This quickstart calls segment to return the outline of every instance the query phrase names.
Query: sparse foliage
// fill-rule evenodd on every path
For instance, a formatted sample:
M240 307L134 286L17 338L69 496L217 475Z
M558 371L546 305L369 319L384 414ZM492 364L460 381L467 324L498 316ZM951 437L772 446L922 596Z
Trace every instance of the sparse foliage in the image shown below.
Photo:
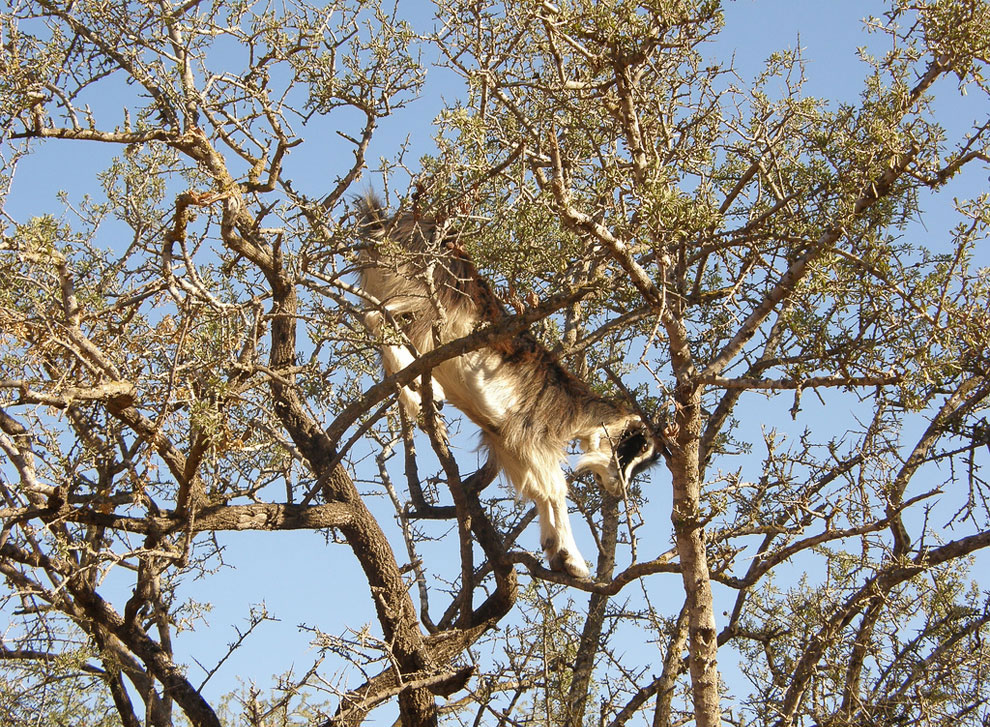
M856 103L835 103L806 94L800 52L772 49L763 74L748 80L708 50L724 19L716 0L437 1L435 31L413 30L408 7L356 0L319 6L202 0L8 0L0 13L0 607L0 716L5 724L194 725L360 724L376 709L407 724L796 725L988 724L990 594L977 576L990 542L987 480L990 284L987 266L990 8L986 0L896 0L870 9L866 80ZM571 495L595 557L590 580L550 571L534 553L533 512L494 483L493 468L441 435L429 405L421 422L408 422L394 404L397 392L439 362L526 329L534 330L574 373L653 419L674 445L665 465L617 499L577 477ZM172 645L177 633L203 627L189 583L220 566L230 531L254 530L272 539L297 528L326 532L326 546L360 565L367 622L339 623L331 602L314 602L308 629L314 648L269 690L253 685L253 664L238 664L244 686L215 704ZM383 379L354 281L359 236L350 201L373 182L394 205L443 218L504 302L505 317ZM442 68L464 81L436 121L436 151L412 166L400 141L379 139L381 124L411 113L431 69ZM84 144L106 155L102 171L88 179L49 154ZM238 660L238 647L272 616L254 610L218 664L201 664L206 680ZM14 199L19 189L47 189L44 213L22 215ZM444 408L457 445L473 429ZM372 142L388 148L376 170Z

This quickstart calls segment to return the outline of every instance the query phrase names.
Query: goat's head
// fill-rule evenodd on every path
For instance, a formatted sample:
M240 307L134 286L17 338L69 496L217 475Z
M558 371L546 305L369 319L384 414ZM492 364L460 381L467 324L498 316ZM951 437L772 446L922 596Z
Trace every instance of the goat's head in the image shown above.
M613 428L603 427L602 431L586 439L583 443L585 452L578 462L576 469L591 471L606 490L617 495L621 495L633 478L657 462L661 455L669 456L669 451L662 437L657 435L639 416L631 416Z

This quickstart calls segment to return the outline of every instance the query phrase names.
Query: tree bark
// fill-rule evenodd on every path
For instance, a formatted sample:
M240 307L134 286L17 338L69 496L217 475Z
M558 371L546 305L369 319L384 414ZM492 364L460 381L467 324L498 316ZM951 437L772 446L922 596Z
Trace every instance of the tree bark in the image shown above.
M590 682L594 667L595 658L600 649L600 640L609 596L601 593L593 593L589 600L588 612L582 632L574 667L568 697L566 724L572 727L580 727L583 722ZM596 571L596 578L600 581L610 581L614 570L619 518L618 505L618 498L608 493L603 493L601 546Z
M719 727L721 719L717 657L717 637L710 577L705 544L704 528L700 515L700 484L699 451L701 424L700 394L697 389L681 384L676 392L677 402L675 421L677 432L671 462L673 496L672 521L685 591L688 622L689 665L696 723L700 727Z
M389 644L400 676L428 670L431 666L424 646L414 606L387 538L374 517L367 509L348 474L337 460L336 453L322 428L310 419L289 380L274 376L271 383L275 411L296 446L309 463L321 486L327 503L343 503L352 513L350 520L338 526L360 564L368 583L385 642ZM271 366L276 372L289 370L295 365L296 349L295 333L297 302L294 286L275 261L270 269L264 270L273 290L273 305ZM403 724L412 727L425 727L437 724L437 711L434 697L426 687L404 690L399 697L400 713Z

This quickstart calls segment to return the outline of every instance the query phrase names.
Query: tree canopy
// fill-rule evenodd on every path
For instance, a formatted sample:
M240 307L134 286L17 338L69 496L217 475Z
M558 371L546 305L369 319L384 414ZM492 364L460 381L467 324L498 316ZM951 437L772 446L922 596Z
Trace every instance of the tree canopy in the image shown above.
M977 576L990 542L987 480L990 309L987 265L990 7L986 0L892 0L867 9L864 83L841 102L807 93L800 49L774 48L760 74L748 79L710 49L724 22L717 0L435 0L432 31L406 20L424 6L348 0L328 4L147 0L8 0L0 12L0 328L0 711L6 724L197 725L356 724L385 717L406 724L901 725L986 725L990 715L990 593ZM671 442L671 457L616 498L577 474L570 487L593 577L580 580L548 569L538 555L531 508L508 493L474 449L473 426L447 407L450 442L429 421L409 422L396 405L397 392L445 360L531 330L574 375L647 416ZM259 607L219 663L194 665L174 647L183 634L206 633L200 601L234 531L254 531L273 542L295 529L325 533L325 548L360 568L364 621L342 622L332 600L314 601L308 626L314 646L279 683L211 699L202 685L221 668L265 678L265 664L238 662L238 645L271 617ZM381 333L366 329L356 273L362 238L353 200L372 186L398 210L444 218L504 305L504 315L387 377L380 370ZM436 71L459 80L435 122L434 150L414 161L395 133ZM20 214L17 193L69 189L45 214ZM64 160L81 145L107 160L91 178ZM335 574L312 569L308 580L334 582Z

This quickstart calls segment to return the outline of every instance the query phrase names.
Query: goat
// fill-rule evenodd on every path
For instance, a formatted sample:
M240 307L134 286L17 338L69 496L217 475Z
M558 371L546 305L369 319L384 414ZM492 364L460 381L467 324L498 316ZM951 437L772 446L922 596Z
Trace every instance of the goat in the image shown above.
M581 578L590 574L574 540L566 506L567 481L562 470L568 444L577 439L584 452L575 469L591 471L606 490L619 495L633 477L669 451L640 416L617 403L595 394L586 383L569 373L532 334L525 332L508 340L449 359L432 370L431 388L436 402L447 399L481 429L482 442L522 498L532 501L538 510L541 543L551 568ZM469 335L483 322L497 323L506 313L461 246L431 217L404 213L389 219L380 200L370 194L358 202L362 234L369 243L360 253L362 290L379 305L363 314L367 328L383 338L382 357L385 373L394 374L437 345ZM412 420L418 419L422 402L416 383L400 390L399 401ZM406 340L394 336L398 326ZM393 325L391 339L387 323Z

